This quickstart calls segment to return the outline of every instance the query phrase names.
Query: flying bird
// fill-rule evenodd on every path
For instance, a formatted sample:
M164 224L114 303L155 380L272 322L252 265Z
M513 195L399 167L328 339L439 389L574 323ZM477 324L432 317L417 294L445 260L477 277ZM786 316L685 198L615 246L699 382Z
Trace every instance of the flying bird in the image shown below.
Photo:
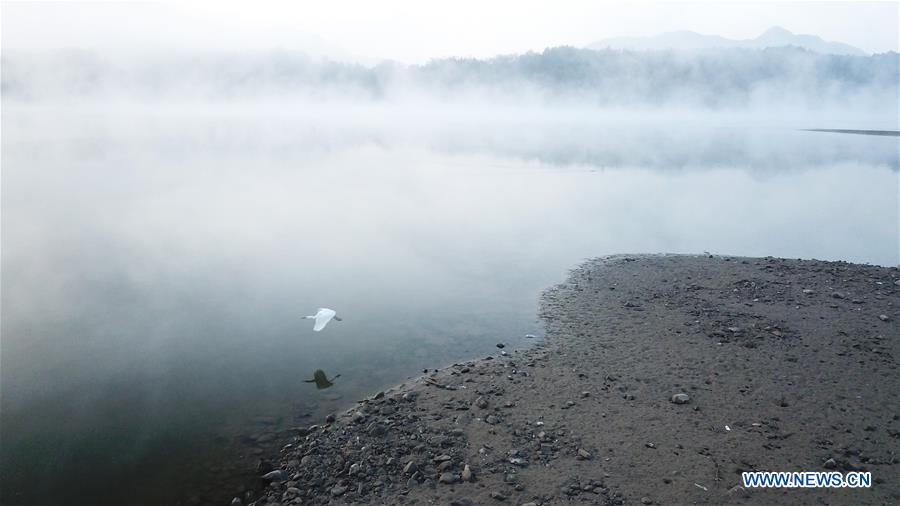
M327 308L319 308L317 314L310 316L304 316L303 319L315 319L315 324L313 330L317 332L320 331L333 319L337 321L343 321L340 317L336 316L336 312L334 310Z

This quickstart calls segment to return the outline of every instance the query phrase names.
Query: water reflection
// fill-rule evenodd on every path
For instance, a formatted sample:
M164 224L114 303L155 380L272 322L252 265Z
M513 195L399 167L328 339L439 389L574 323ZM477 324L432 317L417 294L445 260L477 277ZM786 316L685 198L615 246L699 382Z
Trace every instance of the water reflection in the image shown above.
M313 379L309 380L305 380L304 382L309 383L315 383L317 389L321 390L326 389L333 386L333 381L340 377L340 374L336 375L330 380L328 380L324 371L318 368L313 375Z

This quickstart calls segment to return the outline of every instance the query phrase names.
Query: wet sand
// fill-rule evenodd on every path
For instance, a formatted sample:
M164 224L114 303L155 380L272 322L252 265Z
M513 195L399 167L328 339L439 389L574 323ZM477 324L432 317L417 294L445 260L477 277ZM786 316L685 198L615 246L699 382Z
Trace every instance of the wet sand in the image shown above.
M363 400L353 408L310 427L297 427L295 438L270 462L275 470L263 492L242 497L242 504L900 504L900 340L897 329L900 269L835 262L700 256L618 256L593 260L572 271L568 281L545 292L541 309L547 335L525 351L499 347L493 356L449 366ZM874 483L870 489L746 490L740 487L742 470L823 471L870 470ZM687 403L673 403L675 394L687 394Z

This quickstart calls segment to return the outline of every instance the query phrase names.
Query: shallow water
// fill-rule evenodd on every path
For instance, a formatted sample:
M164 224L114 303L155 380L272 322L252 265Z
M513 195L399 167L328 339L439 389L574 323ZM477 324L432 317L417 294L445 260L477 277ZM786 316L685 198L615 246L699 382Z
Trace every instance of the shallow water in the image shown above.
M535 314L541 290L564 279L567 270L587 257L630 252L672 252L835 259L891 265L899 263L897 139L797 131L814 125L755 120L684 123L635 117L613 121L566 114L555 117L527 114L500 120L446 113L438 119L406 112L344 110L327 117L317 110L256 112L226 107L187 111L72 109L4 104L2 212L2 495L2 503L57 503L219 501L255 484L249 479L260 453L276 454L289 427L317 422L327 413L429 368L491 352L496 342L525 347L527 333L541 333ZM299 318L321 306L335 308L344 319L315 334L310 321ZM308 382L317 368L339 379L323 390ZM826 125L859 129L858 119Z

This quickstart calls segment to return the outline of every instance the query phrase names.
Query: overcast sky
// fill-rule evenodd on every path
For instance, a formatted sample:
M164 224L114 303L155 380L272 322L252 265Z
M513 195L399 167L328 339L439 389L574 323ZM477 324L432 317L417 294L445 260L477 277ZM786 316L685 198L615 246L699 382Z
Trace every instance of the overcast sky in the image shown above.
M829 40L844 42L874 53L898 49L898 2L624 2L575 0L545 1L521 0L473 0L421 1L414 0L338 1L304 2L230 2L222 1L166 3L132 2L2 2L2 47L20 49L42 49L68 47L116 49L263 48L278 47L334 56L354 55L369 59L392 59L414 64L434 57L457 56L485 57L503 53L516 53L562 45L582 46L599 39L617 36L645 36L673 30L688 30L734 38L753 38L775 24L797 33L812 33Z

